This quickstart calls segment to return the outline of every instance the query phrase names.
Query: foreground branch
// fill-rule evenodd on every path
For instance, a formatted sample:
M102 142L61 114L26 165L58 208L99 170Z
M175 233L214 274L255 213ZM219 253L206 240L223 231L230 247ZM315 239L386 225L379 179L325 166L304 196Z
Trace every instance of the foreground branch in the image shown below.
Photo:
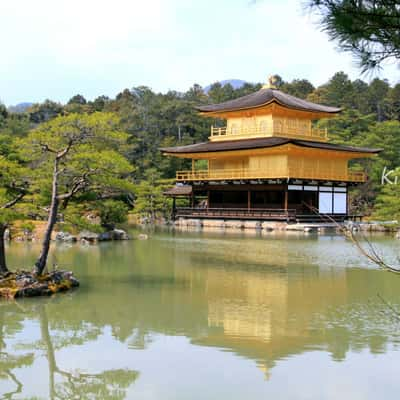
M368 250L364 247L354 233L353 229L345 225L340 224L336 221L329 215L319 213L318 209L312 206L305 204L310 210L316 214L323 220L328 221L334 223L338 230L345 238L350 240L356 247L362 255L381 268L394 273L400 273L400 266L396 267L389 264L380 256L370 241L366 237L363 233L363 240L367 243Z

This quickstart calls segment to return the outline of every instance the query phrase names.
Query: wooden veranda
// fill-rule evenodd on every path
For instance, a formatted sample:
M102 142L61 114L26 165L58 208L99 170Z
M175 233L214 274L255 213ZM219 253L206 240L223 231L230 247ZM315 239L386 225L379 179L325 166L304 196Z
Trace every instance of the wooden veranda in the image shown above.
M173 219L185 218L186 219L210 219L233 220L246 220L269 221L281 221L289 223L306 223L321 222L325 223L334 221L337 222L343 222L347 220L360 220L362 216L358 215L338 214L314 214L316 213L302 214L298 213L295 209L266 209L258 208L254 209L240 208L202 208L183 207L174 209L173 214Z

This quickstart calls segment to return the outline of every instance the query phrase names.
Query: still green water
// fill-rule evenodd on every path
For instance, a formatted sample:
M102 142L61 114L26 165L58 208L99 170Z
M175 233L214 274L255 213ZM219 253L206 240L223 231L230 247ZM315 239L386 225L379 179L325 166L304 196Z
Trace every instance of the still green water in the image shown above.
M54 245L50 261L75 271L81 282L81 287L73 292L52 297L0 303L0 398L7 399L260 399L398 399L400 391L400 326L379 295L400 311L400 276L379 270L361 258L351 245L339 236L319 236L301 234L256 236L193 233L153 232L148 240L101 244L96 246ZM32 265L38 246L13 243L8 249L10 266ZM383 237L372 241L390 262L397 262L398 241Z

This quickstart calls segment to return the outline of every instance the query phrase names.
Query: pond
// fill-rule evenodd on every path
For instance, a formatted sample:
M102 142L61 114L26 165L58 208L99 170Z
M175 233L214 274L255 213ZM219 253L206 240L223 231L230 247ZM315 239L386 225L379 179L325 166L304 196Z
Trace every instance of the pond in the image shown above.
M342 236L322 236L292 233L260 235L175 232L151 232L148 239L90 245L53 245L50 262L73 270L81 281L81 287L73 292L52 297L0 303L0 399L245 399L397 399L399 395L400 336L399 325L390 307L400 310L400 276L378 269L362 258ZM13 243L8 248L9 267L32 266L39 245ZM375 237L372 242L389 261L397 262L398 241L389 237Z

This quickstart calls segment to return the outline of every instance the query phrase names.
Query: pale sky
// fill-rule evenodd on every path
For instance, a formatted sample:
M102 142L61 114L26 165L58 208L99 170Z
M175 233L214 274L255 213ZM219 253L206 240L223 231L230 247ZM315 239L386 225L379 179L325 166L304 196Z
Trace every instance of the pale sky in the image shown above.
M144 85L162 93L170 89L184 91L196 83L205 86L218 80L241 79L251 82L264 82L269 75L278 74L286 80L305 77L315 85L323 84L336 72L342 70L355 79L361 76L351 56L337 51L325 34L319 31L314 18L304 11L302 0L53 0L0 0L0 100L8 105L25 101L38 102L49 98L63 103L79 92L89 100L104 94L112 97L125 88ZM378 76L396 84L399 80L399 69L394 65L388 65Z

